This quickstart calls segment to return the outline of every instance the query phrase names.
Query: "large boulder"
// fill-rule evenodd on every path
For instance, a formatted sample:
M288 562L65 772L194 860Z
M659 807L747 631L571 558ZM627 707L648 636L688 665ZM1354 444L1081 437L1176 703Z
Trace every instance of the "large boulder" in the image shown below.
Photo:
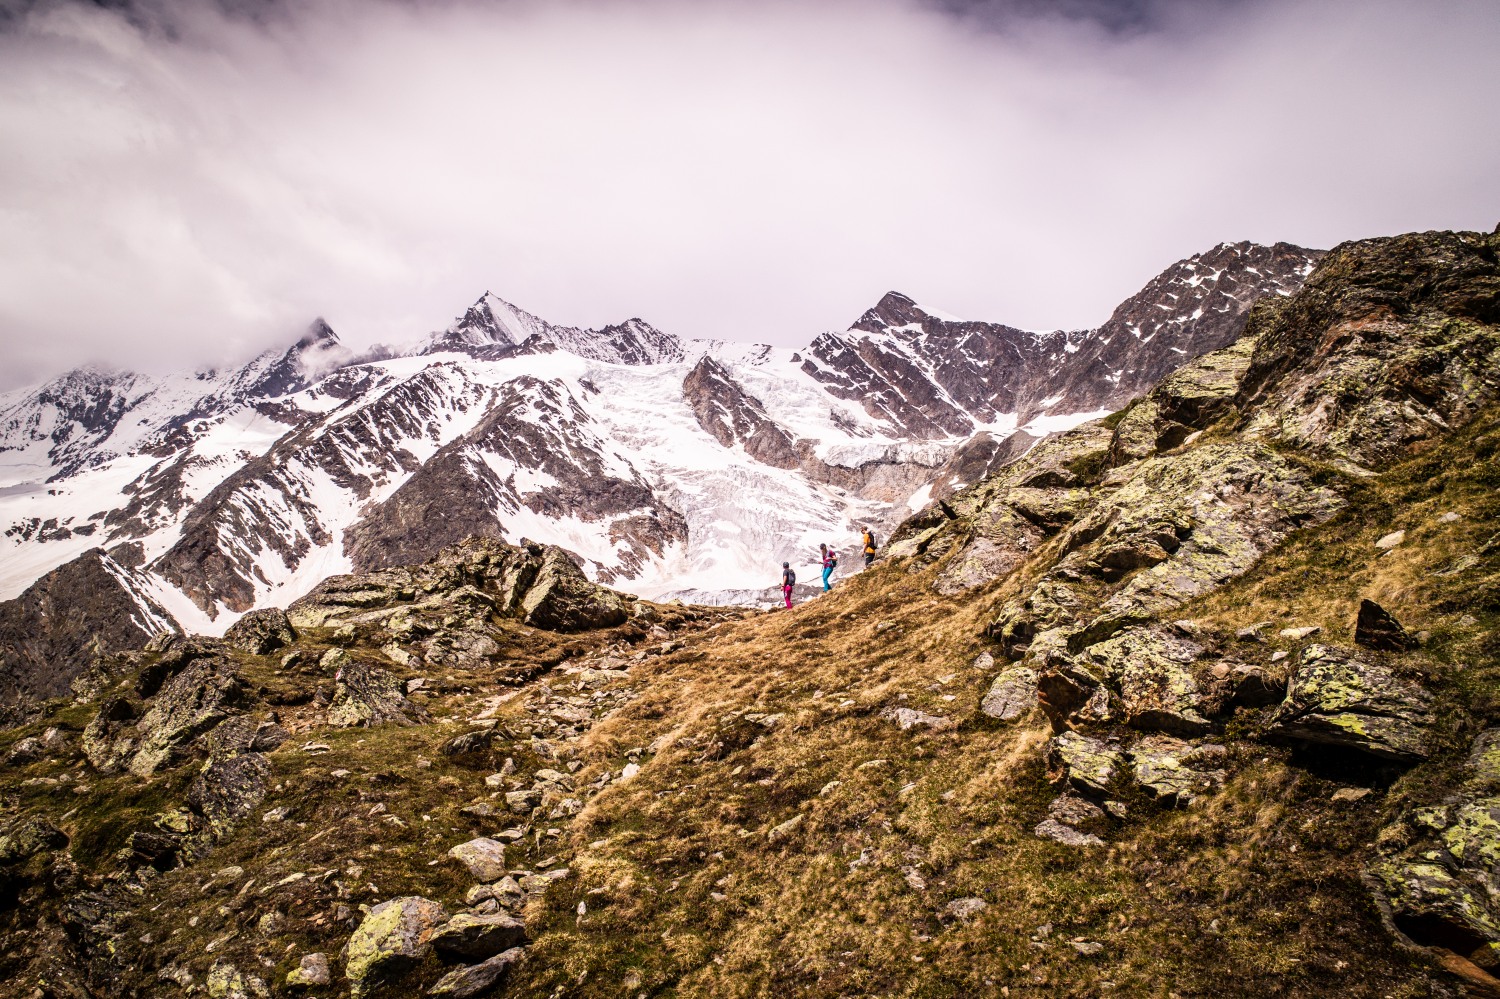
M251 655L266 655L295 641L296 635L285 612L277 607L248 611L224 633L224 641L232 647Z
M127 767L138 776L148 776L170 761L190 743L211 730L238 709L245 702L246 690L230 664L221 658L211 657L194 660L164 683L151 700L151 706L135 727L139 744Z
M426 720L427 712L406 698L404 682L392 673L365 661L343 657L335 676L335 690L328 713L328 723L335 727L369 727L386 724L409 726Z
M347 945L345 974L356 996L366 994L383 979L411 968L431 951L433 937L448 920L447 913L439 903L421 897L409 896L390 900L373 907L351 937Z
M1463 784L1440 804L1409 809L1375 840L1388 845L1385 855L1370 866L1366 879L1393 930L1424 946L1439 946L1466 956L1488 969L1500 964L1500 729L1489 729L1476 738Z
M1429 757L1428 732L1434 721L1432 696L1421 684L1396 676L1388 664L1355 650L1316 644L1305 649L1289 681L1286 698L1270 720L1267 731L1273 737L1297 743L1326 745L1359 751L1390 760L1412 763Z
M591 583L564 550L555 546L548 546L535 579L519 603L524 622L534 627L563 632L579 631L618 625L629 619L630 610L625 600L618 594Z
M506 876L508 870L504 843L485 837L480 837L452 847L446 855L464 866L477 881L488 883L497 881Z
M507 913L480 915L460 913L432 937L432 945L441 951L470 959L488 958L522 944L526 938L525 924Z
M215 839L222 838L259 805L266 795L272 771L269 761L261 753L246 753L213 764L197 775L188 790L188 805L195 812L202 815Z
M1150 736L1131 746L1129 754L1134 780L1150 795L1168 803L1188 804L1201 795L1213 792L1222 786L1226 776L1223 764L1227 755L1223 747L1215 744L1195 744L1165 736Z
M503 952L478 964L457 969L444 976L428 991L428 995L448 999L470 999L502 986L511 968L523 959L524 951L518 947Z
M1193 666L1204 654L1198 643L1173 629L1160 626L1126 629L1113 637L1090 647L1080 656L1092 673L1104 676L1117 691L1125 722L1135 728L1161 730L1181 735L1202 735L1210 730L1210 723L1204 716L1206 695L1194 676Z

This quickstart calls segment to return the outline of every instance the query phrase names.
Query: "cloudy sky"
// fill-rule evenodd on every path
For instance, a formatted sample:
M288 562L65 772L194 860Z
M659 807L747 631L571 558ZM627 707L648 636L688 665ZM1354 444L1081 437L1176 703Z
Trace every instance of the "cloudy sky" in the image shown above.
M1091 327L1168 263L1227 239L1325 246L1350 238L1432 228L1493 228L1500 219L1500 102L1494 99L1500 4L1484 0L760 0L146 0L124 3L0 0L0 390L88 361L147 369L222 361L295 336L319 314L352 343L403 342L446 324L486 288L554 322L597 326L636 315L676 334L795 344L851 322L889 288L951 313L1030 328Z

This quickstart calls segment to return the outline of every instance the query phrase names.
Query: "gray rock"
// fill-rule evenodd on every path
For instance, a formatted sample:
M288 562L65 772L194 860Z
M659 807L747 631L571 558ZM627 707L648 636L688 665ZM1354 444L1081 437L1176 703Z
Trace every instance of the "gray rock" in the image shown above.
M44 748L41 740L35 737L26 737L15 743L7 757L7 764L14 766L23 765L41 759L44 754Z
M232 647L251 655L265 655L291 644L297 637L284 611L278 608L267 608L247 612L224 633L224 641Z
M988 716L1004 721L1015 721L1036 706L1038 674L1034 669L1018 666L1006 670L997 677L981 703L981 711Z
M982 899L974 897L951 900L944 908L943 913L945 918L964 923L972 922L976 918L988 907L988 903Z
M1048 812L1049 817L1070 825L1077 826L1104 818L1105 813L1100 807L1085 799L1074 795L1066 794L1054 800L1049 807Z
M329 985L331 978L331 972L329 962L325 954L313 953L302 956L299 966L287 975L286 984L290 987L312 987Z
M15 864L45 851L61 849L69 844L69 836L44 819L30 819L21 822L0 837L0 864Z
M1094 835L1083 833L1054 819L1049 818L1038 824L1034 829L1035 835L1041 838L1049 839L1067 846L1080 847L1103 846L1105 841Z
M347 945L345 974L356 996L366 994L385 977L413 967L430 952L432 938L448 920L447 913L440 904L421 897L400 897L374 906L352 935Z
M1049 741L1047 753L1049 767L1075 788L1086 794L1105 795L1123 761L1121 752L1100 741L1070 731L1061 733Z
M1375 542L1375 547L1382 550L1389 550L1403 543L1405 539L1405 530L1399 530L1383 536Z
M1299 641L1317 634L1322 630L1320 626L1306 626L1302 627L1283 628L1278 634L1280 638Z
M522 948L513 948L497 955L479 964L458 969L449 973L442 978L428 991L428 995L453 999L468 999L502 986L511 969L525 957Z
M1163 736L1145 738L1131 748L1129 754L1135 781L1151 795L1168 802L1186 804L1199 796L1216 790L1222 786L1226 776L1226 770L1212 766L1225 755L1222 747L1213 745L1201 746Z
M878 717L893 722L904 732L916 727L928 728L933 731L942 731L953 727L953 722L946 717L930 715L915 709L903 707L891 707L882 711Z
M217 657L194 659L163 684L152 698L151 707L135 726L139 745L128 764L130 771L138 776L148 776L170 761L177 751L218 725L245 701L245 689L229 663Z
M448 851L447 856L461 863L477 881L488 883L497 881L506 876L507 868L504 844L486 837L479 837L453 847Z
M335 691L328 715L329 724L336 727L368 727L385 724L412 725L427 720L426 712L406 698L402 682L394 675L372 664L356 660L345 660L335 678Z
M1396 677L1386 665L1356 651L1315 644L1306 649L1289 682L1287 696L1268 725L1268 733L1284 740L1359 750L1382 758L1411 763L1429 757L1428 731L1434 722L1431 693L1416 683Z
M460 913L432 937L432 945L440 951L472 959L485 959L522 944L526 936L524 923L506 913L479 915Z
M254 811L265 797L272 771L269 761L260 753L248 753L215 763L200 773L189 787L187 799L190 809L203 816L215 839L222 838L230 832L238 822Z
M1205 695L1195 678L1193 666L1204 654L1202 647L1194 640L1171 627L1153 626L1127 628L1110 638L1089 647L1080 657L1090 674L1103 676L1117 691L1125 722L1135 728L1164 730L1182 735L1199 735L1211 730L1205 715Z

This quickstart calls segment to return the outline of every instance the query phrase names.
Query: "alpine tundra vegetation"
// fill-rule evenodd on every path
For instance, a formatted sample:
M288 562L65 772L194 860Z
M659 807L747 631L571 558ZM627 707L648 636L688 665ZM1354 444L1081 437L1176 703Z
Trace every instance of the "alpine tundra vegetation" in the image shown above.
M405 515L399 489L354 532L358 571L328 578L283 609L263 605L217 636L130 634L116 608L90 632L76 621L5 662L19 724L0 735L0 995L23 997L350 995L359 996L1500 996L1500 234L1438 232L1346 243L1323 256L1290 294L1261 296L1236 338L1202 345L1111 403L1112 414L1046 437L1021 456L992 448L982 475L943 491L896 529L873 567L789 611L651 602L605 588L558 545L446 535L430 550L391 530ZM731 368L704 355L688 368L702 426L783 471L816 458L748 401L735 409ZM863 396L847 363L828 391L889 401L888 417L912 428L988 419L957 393ZM147 592L144 571L103 553L0 610L13 617L63 605L84 570ZM213 553L193 555L191 523L167 562L209 579ZM520 438L487 421L463 439L495 449ZM928 322L888 296L871 323ZM640 328L621 329L621 342L668 350ZM570 407L543 384L525 405ZM1029 413L1036 402L1001 400L997 412ZM47 655L83 664L45 674Z

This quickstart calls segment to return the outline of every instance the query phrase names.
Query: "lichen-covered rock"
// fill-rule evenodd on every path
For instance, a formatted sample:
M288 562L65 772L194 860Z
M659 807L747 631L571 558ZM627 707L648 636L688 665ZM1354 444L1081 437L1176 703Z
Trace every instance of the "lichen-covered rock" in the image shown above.
M1037 702L1056 728L1060 729L1073 722L1101 722L1109 720L1114 716L1112 693L1104 683L1086 668L1072 660L1058 656L1053 658L1049 665L1037 674Z
M628 620L630 611L625 600L618 594L590 582L562 549L550 545L546 550L534 581L520 601L519 606L525 623L531 626L556 631L571 632L614 626Z
M503 952L479 964L457 969L444 976L428 991L427 995L449 999L469 999L503 986L509 971L524 958L524 951L518 947Z
M1183 735L1199 735L1210 731L1210 722L1203 716L1205 695L1194 676L1192 667L1204 654L1197 643L1173 629L1160 626L1126 629L1115 636L1088 648L1081 656L1092 672L1103 676L1117 690L1125 723L1139 729L1157 729Z
M561 548L529 544L510 546L493 538L475 537L444 549L428 563L377 570L361 574L330 577L286 610L293 628L381 628L406 642L422 636L462 636L470 624L481 624L491 615L520 618L533 627L570 631L619 625L630 618L630 599L589 581Z
M455 846L449 850L447 856L461 863L477 881L486 883L495 882L505 877L508 869L506 860L504 844L486 837L480 837Z
M1105 795L1123 761L1121 751L1101 741L1072 732L1063 732L1049 741L1047 750L1049 767L1076 789L1086 794Z
M488 958L522 944L526 938L525 926L523 922L506 913L479 915L459 913L432 937L432 943L438 950L471 959Z
M268 999L270 993L264 981L257 977L245 975L233 965L225 962L216 962L210 969L206 978L205 986L210 999Z
M328 714L328 723L335 727L370 727L385 724L408 726L426 720L426 712L405 697L405 685L398 677L370 663L357 660L345 660L335 677L335 690Z
M43 819L29 819L20 823L0 836L0 866L18 863L45 851L61 849L69 844L69 836Z
M997 677L981 702L981 710L984 714L1002 721L1014 721L1030 711L1037 703L1038 672L1022 665L1005 670Z
M249 753L230 758L213 764L197 775L188 790L188 806L203 817L215 838L221 838L229 833L237 823L251 813L265 797L272 771L269 761L260 753Z
M322 953L310 953L300 959L299 966L287 974L286 983L289 987L298 988L325 986L331 983L331 970L327 956Z
M433 937L448 919L446 910L438 903L416 895L389 900L373 907L348 941L345 976L351 983L355 995L363 995L383 979L412 967L431 951Z
M232 647L251 655L266 655L295 641L296 635L285 612L279 608L264 608L246 613L224 633L224 641Z
M1221 766L1226 756L1224 747L1212 744L1194 744L1164 736L1153 736L1142 740L1130 748L1129 754L1134 780L1152 796L1168 802L1186 804L1203 794L1210 793L1222 787L1227 772Z
M245 688L229 663L219 657L194 660L164 683L152 698L150 708L136 725L139 747L128 764L130 771L138 776L148 776L170 761L173 754L220 723L245 702Z
M1432 696L1422 685L1397 677L1387 665L1356 651L1323 645L1308 646L1289 682L1286 698L1269 723L1268 733L1280 739L1359 750L1386 759L1411 763L1428 757L1428 730L1433 723Z
M210 762L215 762L246 752L271 753L290 738L290 734L278 724L267 719L256 718L249 715L237 715L229 718L213 728L202 741Z

